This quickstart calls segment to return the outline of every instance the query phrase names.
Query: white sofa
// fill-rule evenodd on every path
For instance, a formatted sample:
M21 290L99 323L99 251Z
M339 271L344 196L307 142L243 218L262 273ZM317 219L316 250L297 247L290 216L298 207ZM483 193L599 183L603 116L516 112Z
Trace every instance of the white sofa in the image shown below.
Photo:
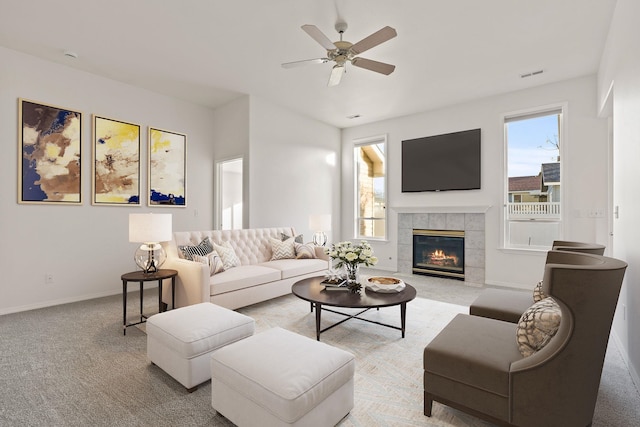
M295 237L295 229L288 227L262 228L252 229L173 232L173 241L162 243L168 257L162 268L178 270L178 274L176 282L175 305L179 307L205 302L210 302L229 309L236 309L290 293L292 284L304 278L322 275L329 267L329 259L321 247L315 247L316 259L282 259L271 261L272 255L270 238L281 239L282 234ZM230 242L242 265L211 275L208 265L184 259L178 247L185 245L197 245L207 237L218 246L223 242ZM163 288L163 301L171 302L170 286Z

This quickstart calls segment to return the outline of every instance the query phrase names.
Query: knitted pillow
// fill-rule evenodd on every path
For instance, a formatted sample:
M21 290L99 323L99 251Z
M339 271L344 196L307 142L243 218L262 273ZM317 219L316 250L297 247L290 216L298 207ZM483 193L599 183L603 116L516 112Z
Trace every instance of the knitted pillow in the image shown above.
M561 319L561 311L559 306L550 296L534 304L526 311L522 315L519 320L516 333L516 338L519 352L525 357L530 356L544 347L556 333L560 325Z
M271 245L272 251L272 255L271 260L290 259L294 259L296 256L294 242L294 238L290 238L286 240L282 241L274 238L270 238Z
M209 266L210 272L210 277L217 273L224 271L223 263L221 258L215 250L205 256L197 255L193 255L193 260Z
M536 285L533 292L533 299L534 303L545 299L547 296L542 289L543 284L543 280L540 280Z
M178 246L179 251L183 258L189 260L193 260L193 255L205 256L213 251L213 247L209 237L205 237L199 244L194 246L184 245Z
M315 251L315 245L311 244L294 243L296 259L312 259L316 258Z
M222 260L224 271L234 267L241 265L240 259L238 257L230 243L230 242L222 241L221 245L213 244L215 250L219 255Z

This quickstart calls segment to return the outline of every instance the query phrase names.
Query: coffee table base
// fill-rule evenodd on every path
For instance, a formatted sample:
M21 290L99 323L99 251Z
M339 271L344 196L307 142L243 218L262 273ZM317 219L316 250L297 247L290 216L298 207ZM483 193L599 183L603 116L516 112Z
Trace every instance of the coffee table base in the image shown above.
M313 311L315 305L316 311L315 315L316 319L316 337L319 342L320 340L320 334L351 319L356 319L383 326L401 331L402 338L405 338L406 315L406 303L400 303L401 319L401 325L400 327L360 317L360 315L370 310L375 307L368 307L354 314L350 314L323 307L322 304L316 303L311 303L311 310ZM342 315L346 317L346 318L327 327L321 329L321 314L322 310ZM375 309L379 310L379 306Z

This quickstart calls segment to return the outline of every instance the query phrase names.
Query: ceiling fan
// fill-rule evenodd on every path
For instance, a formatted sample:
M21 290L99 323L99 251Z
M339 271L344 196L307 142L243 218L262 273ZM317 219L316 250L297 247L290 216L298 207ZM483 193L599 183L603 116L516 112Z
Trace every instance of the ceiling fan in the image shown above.
M347 41L343 41L342 37L347 28L346 22L337 22L335 26L336 31L340 34L340 40L332 43L329 38L315 26L307 24L300 27L304 31L323 47L327 50L326 57L285 63L281 64L283 68L290 68L302 65L317 63L325 63L331 61L335 62L329 79L328 86L334 86L339 84L343 75L346 71L346 65L348 61L355 66L383 74L388 75L394 71L395 65L380 62L364 58L356 56L374 47L395 37L397 33L395 29L387 26L374 33L354 44Z

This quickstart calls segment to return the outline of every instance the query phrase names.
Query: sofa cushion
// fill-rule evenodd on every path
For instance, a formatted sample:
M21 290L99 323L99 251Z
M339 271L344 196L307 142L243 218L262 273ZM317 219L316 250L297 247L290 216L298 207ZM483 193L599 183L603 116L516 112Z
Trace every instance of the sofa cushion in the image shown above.
M287 279L293 277L321 271L328 269L328 264L326 260L318 259L283 259L281 260L268 261L260 264L259 265L280 271L283 279Z
M185 259L192 260L194 255L204 256L212 252L214 248L209 238L206 237L196 245L182 245L178 246L179 252L179 256Z
M271 268L261 265L243 265L229 269L210 277L210 295L215 295L276 281L282 279L282 272L277 269Z
M315 245L310 243L306 244L296 243L293 244L295 248L296 259L312 259L316 258Z
M509 395L509 371L511 363L522 358L513 339L517 324L481 317L458 314L425 348L423 361L425 371L472 387L480 386L487 391L505 397Z
M205 256L193 255L193 261L199 262L208 266L210 271L209 272L210 276L220 272L224 271L223 262L218 254L215 250Z
M290 238L286 240L281 240L273 238L270 238L271 247L272 251L272 255L271 260L288 259L295 258L295 252L294 239Z
M556 333L560 325L561 319L561 310L558 304L550 296L534 304L526 311L522 315L517 327L516 336L519 351L525 357L530 356L544 347Z
M240 261L235 251L229 242L224 241L219 245L214 243L213 245L215 249L219 254L222 260L224 269L227 270L240 265Z

